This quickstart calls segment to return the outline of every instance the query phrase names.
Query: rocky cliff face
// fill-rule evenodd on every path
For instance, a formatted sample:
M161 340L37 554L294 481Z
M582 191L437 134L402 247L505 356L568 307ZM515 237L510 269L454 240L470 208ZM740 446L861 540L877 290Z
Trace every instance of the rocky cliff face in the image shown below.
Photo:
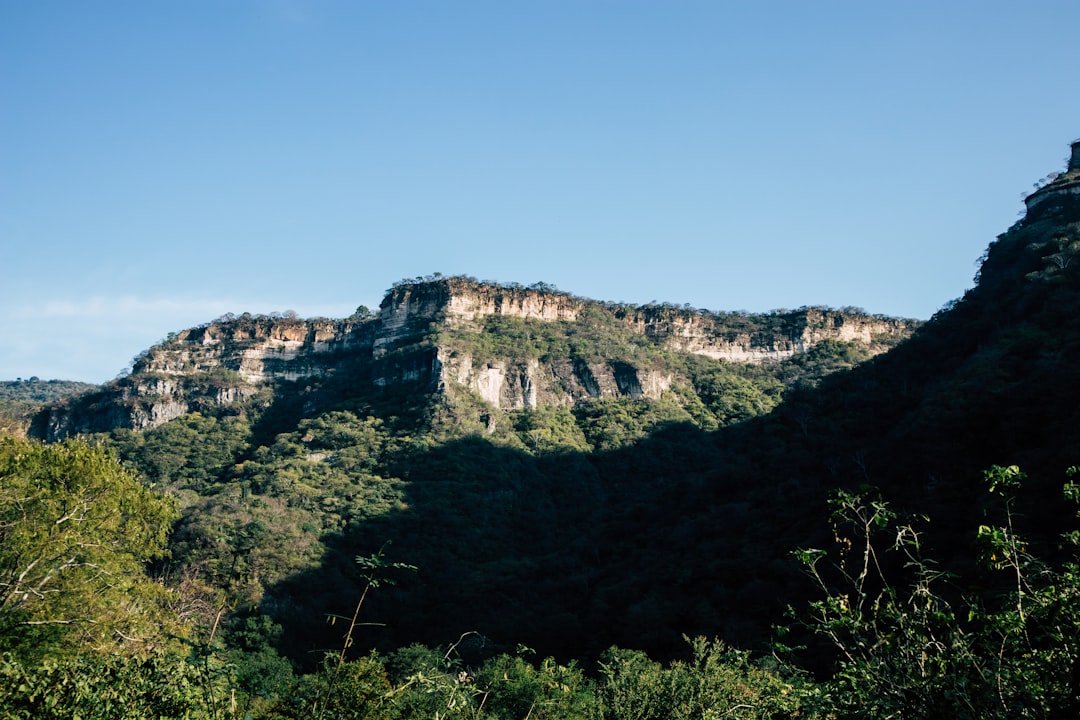
M752 317L643 309L629 314L626 320L634 329L660 343L667 349L678 352L686 352L734 362L757 363L782 360L807 351L826 340L855 343L875 354L884 351L909 335L917 324L909 320L870 316L860 313L814 308L807 308L771 316L771 322L764 324Z
M134 374L164 375L170 377L194 377L220 369L234 371L245 383L259 383L277 380L294 380L323 373L327 356L370 345L369 334L362 331L358 323L338 320L304 320L242 317L231 321L217 322L181 332L163 344L150 349L134 364Z
M1054 173L1049 176L1050 181L1032 193L1026 196L1025 201L1029 215L1039 206L1046 206L1061 207L1075 202L1080 193L1080 140L1071 144L1071 157L1065 171L1060 173Z
M108 431L114 428L149 429L193 411L210 412L240 404L256 395L262 387L284 382L323 378L338 371L342 365L371 353L372 321L281 318L245 315L228 317L172 335L164 342L148 349L134 360L131 374L103 386L100 390L46 409L35 420L32 433L53 440L77 434Z
M503 410L517 410L553 405L573 405L595 399L628 398L659 398L672 387L673 375L663 369L640 368L630 363L616 360L581 360L561 359L551 362L542 362L536 359L498 359L478 362L469 354L440 354L437 368L442 389L453 385L470 390L491 405Z
M501 286L479 283L459 278L449 278L437 281L400 285L389 291L380 306L379 325L374 342L375 355L379 356L396 346L414 341L418 335L428 331L433 323L444 322L456 327L479 327L483 319L490 316L508 316L532 320L555 321L575 321L586 301L569 295L540 288L524 288L517 286Z
M381 306L377 353L395 345L406 346L431 329L433 321L462 335L488 332L485 322L496 317L575 326L589 313L605 314L629 333L645 339L659 351L695 354L733 362L758 363L784 360L808 351L825 340L853 343L876 355L908 337L920 323L914 321L818 308L764 315L717 314L668 306L635 307L601 303L542 288L506 287L480 284L453 278L441 282L400 286L389 293ZM523 357L512 351L498 357L442 341L426 361L427 370L413 369L411 379L430 374L442 388L457 386L471 390L489 404L505 410L560 404L569 405L605 397L660 398L677 379L661 365L636 361L619 352L547 358Z
M265 389L298 382L318 384L330 377L351 373L367 387L355 391L377 393L402 384L445 391L452 387L469 391L503 411L549 405L571 405L599 398L660 398L677 380L655 352L690 353L736 362L757 363L784 360L827 340L851 342L877 354L910 334L919 323L816 308L766 315L716 314L672 307L637 307L600 303L539 286L528 287L485 284L463 278L449 278L399 285L387 293L376 317L339 320L254 316L227 317L174 335L136 358L132 373L89 395L45 409L35 423L34 434L51 439L121 427L144 430L193 411L211 411L248 402ZM569 335L586 336L597 323L622 341L587 351L528 353L509 345L501 352L482 351L469 340L500 331L489 326L493 318L541 324Z

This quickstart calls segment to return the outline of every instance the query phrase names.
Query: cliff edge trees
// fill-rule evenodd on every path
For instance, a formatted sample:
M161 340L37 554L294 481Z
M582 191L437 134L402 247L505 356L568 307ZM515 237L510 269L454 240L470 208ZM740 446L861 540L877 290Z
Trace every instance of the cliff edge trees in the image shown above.
M584 299L538 284L529 287L483 283L461 276L400 283L388 291L376 315L363 311L339 320L270 316L232 315L175 334L136 357L130 374L69 402L54 404L36 417L31 433L49 440L121 428L146 431L190 412L227 413L275 403L291 383L319 388L349 379L350 393L373 398L388 392L454 393L459 390L503 412L548 405L577 406L595 399L642 398L658 400L674 387L694 392L686 358L723 361L745 365L771 365L798 358L824 343L843 343L869 356L883 352L910 335L920 323L864 314L853 309L806 308L762 314L708 312L671 305L632 306Z

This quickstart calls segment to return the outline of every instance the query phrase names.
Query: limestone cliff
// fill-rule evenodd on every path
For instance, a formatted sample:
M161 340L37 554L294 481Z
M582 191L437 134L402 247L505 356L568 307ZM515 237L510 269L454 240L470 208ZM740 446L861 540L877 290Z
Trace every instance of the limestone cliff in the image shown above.
M343 320L277 318L245 316L229 318L178 333L160 345L153 347L137 359L132 374L164 375L170 377L196 377L211 371L222 369L235 372L245 383L258 383L276 380L294 380L323 373L326 369L326 358L357 348L370 347L370 333L364 332L357 321Z
M573 405L593 399L614 398L659 398L672 387L674 376L662 368L637 367L632 363L616 360L587 360L560 359L547 363L533 358L504 358L477 362L470 354L440 353L438 369L441 389L452 385L472 391L489 404L504 410L517 410L552 405Z
M453 277L434 281L400 284L388 292L380 306L378 330L374 345L376 355L382 354L402 341L408 342L429 328L431 323L443 321L454 327L479 327L479 322L487 316L500 315L543 321L574 321L587 301L541 286L523 287L515 285L504 286Z
M212 412L242 403L256 396L261 388L284 382L326 378L359 357L370 356L372 322L355 320L298 319L286 317L253 316L247 313L238 317L227 316L207 324L170 335L165 341L146 350L134 360L130 374L108 383L99 390L46 409L35 419L33 433L51 440L78 434L107 431L115 428L148 429L193 411Z
M765 314L714 313L672 306L630 306L583 299L545 287L495 286L454 278L435 285L406 285L389 292L382 306L381 316L394 318L394 329L383 342L417 336L399 329L428 327L432 319L444 325L431 371L443 389L452 384L474 392L491 405L507 410L558 404L571 405L597 398L660 398L679 380L658 356L662 353L688 353L732 362L749 363L778 362L806 352L827 340L852 343L875 356L909 336L919 324L915 321L868 315L862 312L812 308ZM560 326L564 334L606 336L606 347L591 347L579 340L570 352L534 347L532 353L520 345L496 351L484 350L483 335L505 333L508 327L489 322L501 318ZM531 335L560 333L551 329Z
M847 312L821 308L808 308L762 316L666 311L662 309L646 308L630 312L625 319L635 329L673 351L687 352L730 361L755 363L782 360L807 351L826 340L854 343L868 349L872 355L884 351L909 335L916 324L909 320L866 315L857 311Z
M48 408L36 419L34 433L50 439L117 428L148 429L192 411L213 412L254 402L269 404L283 387L318 387L334 377L358 397L407 386L423 391L463 390L502 410L552 405L572 405L600 398L659 398L683 380L664 355L689 353L732 362L759 363L779 361L806 352L825 340L853 343L875 355L911 334L918 322L817 308L761 315L713 313L672 306L629 306L584 299L544 286L499 285L455 277L399 284L387 292L376 316L336 320L242 315L227 317L171 335L136 358L131 373L93 393Z

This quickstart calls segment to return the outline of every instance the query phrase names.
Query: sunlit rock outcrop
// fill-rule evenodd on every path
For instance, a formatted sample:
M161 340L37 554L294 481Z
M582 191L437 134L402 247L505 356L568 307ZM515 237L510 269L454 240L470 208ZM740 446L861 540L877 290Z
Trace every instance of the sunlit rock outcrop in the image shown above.
M377 393L405 385L432 392L444 392L451 387L469 392L496 409L508 410L580 403L609 398L661 398L678 380L666 366L636 360L631 348L599 344L590 351L531 356L518 348L506 347L501 355L479 349L499 329L488 326L493 319L557 325L565 333L586 337L595 327L620 328L623 335L638 337L637 343L670 353L691 353L734 362L755 363L778 361L802 353L827 340L854 343L875 355L909 335L919 323L849 311L812 308L765 314L714 313L673 306L630 306L578 298L541 283L531 286L483 283L464 277L450 277L400 283L387 292L377 314L340 319L298 319L290 314L274 316L231 315L169 336L134 359L131 373L87 395L47 408L35 422L35 434L51 439L121 427L143 430L193 411L211 411L247 402L264 388L274 389L290 383L324 383L328 378L345 376L355 389Z

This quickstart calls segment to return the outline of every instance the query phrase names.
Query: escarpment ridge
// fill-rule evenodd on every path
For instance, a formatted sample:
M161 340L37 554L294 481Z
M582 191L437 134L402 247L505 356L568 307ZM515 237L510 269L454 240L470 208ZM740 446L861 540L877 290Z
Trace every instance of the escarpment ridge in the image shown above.
M466 277L438 277L398 283L386 293L377 313L364 310L344 319L301 319L294 316L228 315L200 326L175 333L136 357L130 373L95 391L47 408L36 419L31 433L50 440L117 428L150 429L189 412L211 412L250 401L272 402L276 387L347 379L354 391L376 393L407 386L420 391L469 393L497 409L510 410L551 405L571 406L601 398L660 398L681 380L662 355L691 355L738 363L765 364L793 358L827 341L850 343L872 357L906 338L921 324L917 321L869 315L859 311L812 307L763 314L717 313L668 304L639 306L584 299L540 282L531 286L482 282Z

